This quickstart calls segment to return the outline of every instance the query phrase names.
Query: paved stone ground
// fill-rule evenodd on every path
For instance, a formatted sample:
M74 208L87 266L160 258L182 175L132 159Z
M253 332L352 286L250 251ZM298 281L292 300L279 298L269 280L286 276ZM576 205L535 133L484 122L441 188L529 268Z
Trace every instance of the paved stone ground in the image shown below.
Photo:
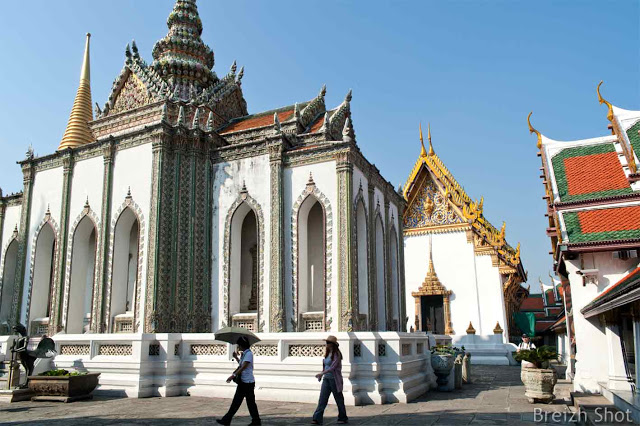
M551 404L530 405L524 395L524 388L519 378L520 367L498 366L473 366L473 383L451 393L430 392L412 403L347 407L350 423L356 425L492 425L545 424L541 421L534 422L534 407L549 413L557 412L570 414L564 398L569 398L569 384L558 383L556 387L556 400ZM41 425L55 426L70 425L158 425L162 426L183 424L196 425L211 425L225 413L230 403L228 399L188 397L132 399L109 399L97 397L93 400L71 403L38 402L0 403L0 424ZM308 425L315 407L311 404L267 402L257 402L264 425ZM334 425L337 420L337 408L331 404L325 412L325 425ZM233 425L245 425L251 422L244 404L234 420ZM546 423L553 423L549 416Z

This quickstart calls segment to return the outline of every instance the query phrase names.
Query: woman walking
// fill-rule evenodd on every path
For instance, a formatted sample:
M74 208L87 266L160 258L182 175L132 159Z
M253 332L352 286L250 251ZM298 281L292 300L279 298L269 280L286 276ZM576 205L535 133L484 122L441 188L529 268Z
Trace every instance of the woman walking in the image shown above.
M348 420L342 392L343 390L343 380L341 370L342 355L339 349L339 345L335 336L329 336L326 340L326 346L323 363L323 371L315 376L317 379L322 381L321 391L317 408L313 415L312 424L319 425L323 423L323 415L329 399L330 394L333 394L335 400L338 407L338 424L347 424Z
M230 383L232 380L237 383L236 391L230 407L228 411L222 419L216 419L217 423L224 425L230 425L233 417L241 405L244 398L246 398L248 409L252 419L250 426L261 425L261 421L255 401L255 396L254 392L255 386L255 379L253 373L253 356L248 339L245 337L240 337L237 342L238 348L243 353L239 360L237 357L237 352L234 352L233 357L239 364L238 368L234 372L225 382Z

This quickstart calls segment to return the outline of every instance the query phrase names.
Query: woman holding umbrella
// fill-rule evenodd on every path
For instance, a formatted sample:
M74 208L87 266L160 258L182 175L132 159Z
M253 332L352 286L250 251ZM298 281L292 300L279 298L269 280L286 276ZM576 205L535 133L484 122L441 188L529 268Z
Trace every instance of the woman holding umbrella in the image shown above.
M228 411L222 419L216 419L217 423L224 425L230 425L233 417L241 405L243 400L246 399L248 409L252 418L250 426L261 425L261 421L255 399L254 388L255 390L255 379L253 373L253 354L250 348L250 344L249 340L246 336L242 336L237 339L238 350L242 352L241 356L238 360L237 352L234 352L233 357L240 365L225 382L229 383L233 381L237 383L236 391L230 407Z

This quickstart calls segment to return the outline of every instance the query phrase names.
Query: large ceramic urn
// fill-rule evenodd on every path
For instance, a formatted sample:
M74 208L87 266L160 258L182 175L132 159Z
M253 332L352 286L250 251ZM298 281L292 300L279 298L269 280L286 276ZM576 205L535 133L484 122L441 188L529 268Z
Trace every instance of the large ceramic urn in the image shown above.
M543 403L550 403L554 400L555 396L553 392L555 384L557 383L557 376L556 371L552 369L530 368L521 368L521 379L525 387L525 395L530 403L534 403L538 402Z
M455 359L453 354L445 353L440 353L436 352L431 354L431 364L434 371L437 377L437 382L439 390L446 388L449 380L449 375L453 368Z

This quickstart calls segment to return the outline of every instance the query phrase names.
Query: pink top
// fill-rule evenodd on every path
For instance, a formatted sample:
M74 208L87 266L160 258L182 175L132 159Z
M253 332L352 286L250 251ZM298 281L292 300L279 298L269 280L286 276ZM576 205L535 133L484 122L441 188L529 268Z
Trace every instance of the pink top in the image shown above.
M333 373L333 377L336 382L338 392L343 392L343 379L341 371L342 366L341 365L341 361L340 356L336 354L335 358L331 364L328 369L322 371L323 376L326 373L331 372ZM324 367L324 361L323 363L323 369Z

